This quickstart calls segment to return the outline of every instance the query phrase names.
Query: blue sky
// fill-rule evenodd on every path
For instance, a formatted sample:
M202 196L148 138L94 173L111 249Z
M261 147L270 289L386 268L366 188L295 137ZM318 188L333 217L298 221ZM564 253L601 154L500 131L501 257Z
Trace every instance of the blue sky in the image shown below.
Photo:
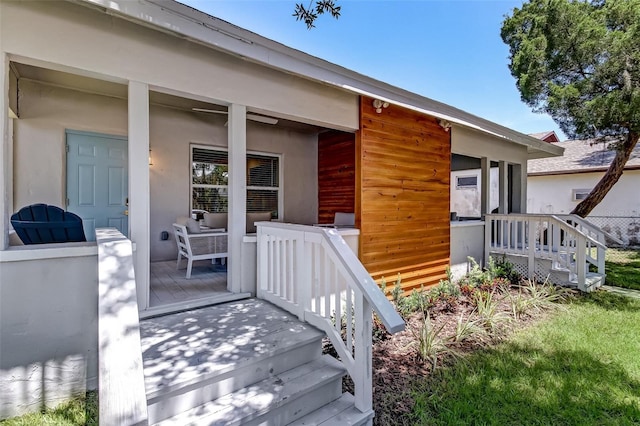
M534 113L521 101L515 82L508 69L508 49L500 37L501 21L516 7L521 5L523 1L501 0L417 0L411 1L337 0L342 7L342 15L339 20L322 15L316 23L316 28L309 30L292 16L296 0L179 0L184 3L229 22L289 46L369 76L448 104L525 133L555 130L562 141L564 135L549 116Z

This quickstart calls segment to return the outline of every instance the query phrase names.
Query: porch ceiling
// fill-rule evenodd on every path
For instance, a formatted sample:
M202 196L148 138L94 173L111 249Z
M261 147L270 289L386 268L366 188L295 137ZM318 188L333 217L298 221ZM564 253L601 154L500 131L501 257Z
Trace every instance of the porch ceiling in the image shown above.
M11 66L19 79L31 80L44 84L99 95L124 99L128 98L128 88L126 84L119 83L41 67L16 62L12 62ZM149 102L153 105L177 109L185 111L192 111L196 108L227 112L227 106L151 90L149 94ZM247 111L278 118L277 127L308 133L318 133L326 129L320 127L281 118L268 111L256 110L249 107ZM208 114L201 112L197 114Z

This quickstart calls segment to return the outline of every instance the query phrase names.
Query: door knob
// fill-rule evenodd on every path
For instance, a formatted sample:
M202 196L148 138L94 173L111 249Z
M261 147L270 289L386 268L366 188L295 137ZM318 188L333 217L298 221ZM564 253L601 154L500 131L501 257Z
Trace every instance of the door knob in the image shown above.
M126 216L128 216L129 212L128 213L128 209L126 210L122 213Z

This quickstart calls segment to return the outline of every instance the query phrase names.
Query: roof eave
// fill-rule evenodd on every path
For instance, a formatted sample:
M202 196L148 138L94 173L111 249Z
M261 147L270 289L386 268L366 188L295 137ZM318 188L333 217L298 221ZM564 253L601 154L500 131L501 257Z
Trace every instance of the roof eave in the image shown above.
M527 176L546 176L561 175L574 174L597 173L602 173L607 171L609 167L600 167L596 168L587 168L567 170L556 170L537 172L529 172ZM627 171L640 170L640 165L630 165L624 167L623 171Z
M177 2L173 1L145 0L68 0L77 3L96 6L104 11L141 24L175 34L226 52L250 61L359 94L374 97L452 122L465 127L475 129L527 147L531 159L563 155L563 149L448 105L374 79L276 42Z

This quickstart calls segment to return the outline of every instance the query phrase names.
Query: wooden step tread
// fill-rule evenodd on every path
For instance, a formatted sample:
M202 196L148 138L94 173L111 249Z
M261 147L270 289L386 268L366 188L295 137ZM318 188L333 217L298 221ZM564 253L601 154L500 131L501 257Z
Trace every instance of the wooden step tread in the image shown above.
M353 396L348 393L344 393L340 398L325 406L289 424L288 426L358 426L366 423L374 414L373 410L363 413L355 407L355 401Z
M321 340L324 334L312 326L301 322L294 316L264 301L256 299L248 299L230 303L144 320L140 322L146 390L149 396L191 385L260 361L267 357L271 357L308 343Z
M598 287L604 284L606 275L593 272L587 272L585 278L585 286L587 290L593 288ZM572 279L571 283L577 285L577 281Z
M338 360L325 354L323 357L241 389L210 402L201 405L158 423L159 426L171 426L200 425L215 426L243 424L257 419L275 409L290 403L294 403L296 399L332 381L339 380L347 373L344 367Z

